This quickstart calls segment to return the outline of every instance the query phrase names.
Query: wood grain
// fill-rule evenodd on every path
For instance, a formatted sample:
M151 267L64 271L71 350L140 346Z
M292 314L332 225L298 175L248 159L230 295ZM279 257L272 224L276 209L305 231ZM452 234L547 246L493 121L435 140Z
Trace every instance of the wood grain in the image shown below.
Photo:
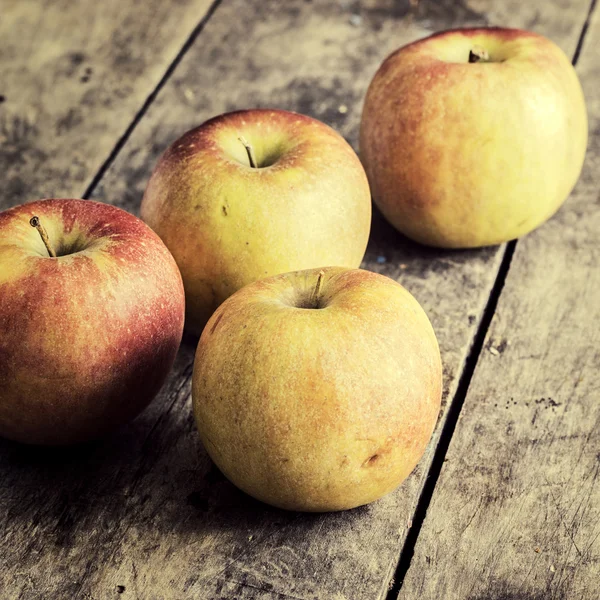
M179 0L172 2L145 2L141 0L72 1L68 0L1 0L0 14L0 209L42 197L81 196L198 24L211 5L211 0Z
M555 218L519 243L440 476L399 599L496 600L597 600L600 593L600 313L600 193L600 11L596 8L577 67L588 102L591 137L583 175L573 194Z
M195 340L186 338L170 378L158 398L140 418L105 441L71 450L41 450L0 442L0 528L0 589L6 599L77 598L94 599L115 598L172 599L193 598L282 598L356 599L384 597L430 460L430 450L413 476L395 493L368 507L334 515L302 515L270 509L237 491L211 465L198 439L189 410L190 375ZM501 23L533 28L552 37L572 53L587 9L587 2L534 3L475 1L469 3L421 1L413 10L408 2L279 2L223 2L143 119L97 191L98 198L135 210L154 161L162 149L184 130L223 110L256 105L280 106L311 114L337 127L355 144L362 96L380 61L390 50L433 29L466 24ZM399 279L413 291L429 313L438 332L446 366L445 399L451 398L499 262L500 249L457 253L428 250L403 240L377 214L365 266ZM49 136L35 133L21 140L21 149L6 160L9 170L0 179L12 190L4 202L9 205L32 195L68 194L88 184L95 167L89 164L81 175L69 172L69 160L55 158L56 146L35 145ZM25 68L39 84L45 111L59 111L72 96L44 96L54 77L44 75L44 62ZM99 164L96 146L79 130L61 150L76 165L80 141ZM147 44L132 42L131 53L141 55L171 43L155 32ZM113 127L112 119L121 119L116 110L104 112L92 131ZM123 3L119 14L132 5L137 12L128 21L144 23L144 5ZM85 27L93 37L92 19L70 20L70 28ZM27 36L19 36L12 55L28 50ZM36 12L42 36L45 17ZM188 6L180 0L169 6Z
M174 377L151 412L135 423L148 434L144 447L153 451L142 458L131 452L125 465L118 463L124 498L122 509L111 508L104 518L119 522L118 534L109 527L93 541L98 557L79 590L92 598L109 598L119 584L137 598L281 598L356 599L384 597L420 492L438 433L419 468L397 492L370 506L337 515L301 515L269 509L238 492L212 468L195 433L189 410L189 385ZM572 55L587 11L587 1L556 4L509 2L500 7L494 2L421 2L412 13L408 4L380 0L366 3L304 2L224 2L142 120L96 192L95 197L136 211L152 166L161 151L182 132L225 110L256 106L282 107L310 114L333 125L355 145L363 93L380 62L390 50L431 30L464 24L500 23L531 28L551 36ZM502 248L465 252L445 252L426 249L407 242L376 215L370 244L364 266L400 280L416 295L431 317L439 337L445 364L445 403L454 396L457 381L499 264ZM182 347L180 362L191 361L193 340ZM170 398L162 413L155 407ZM89 525L75 530L86 536ZM169 390L180 385L177 396Z

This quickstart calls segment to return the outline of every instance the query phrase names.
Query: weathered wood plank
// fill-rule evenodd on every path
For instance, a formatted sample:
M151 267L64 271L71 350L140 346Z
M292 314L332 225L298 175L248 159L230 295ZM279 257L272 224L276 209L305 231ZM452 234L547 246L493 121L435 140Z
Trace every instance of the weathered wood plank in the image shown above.
M40 197L82 195L182 47L211 5L211 0L179 0L175 2L152 2L109 0L103 2L60 0L1 0L0 16L0 209Z
M519 241L504 288L417 543L414 556L399 596L400 600L438 600L543 600L596 600L600 595L600 312L600 194L600 11L596 9L578 65L587 98L592 136L582 178L568 202L546 226Z
M300 515L269 509L238 492L212 467L200 444L188 407L194 340L185 341L170 379L156 401L138 420L103 442L72 450L54 451L30 449L6 442L0 443L0 523L4 534L0 548L0 588L6 598L168 598L375 598L384 595L430 460L430 452L403 488L372 506L334 515ZM498 8L491 0L472 2L472 9L460 2L422 2L411 17L409 4L383 0L358 3L255 2L230 1L221 6L134 133L96 196L136 211L146 179L159 152L182 131L225 109L265 104L299 110L328 121L355 143L362 96L381 59L393 48L434 28L489 22L531 27L554 37L567 51L572 53L588 2L554 4L509 2ZM445 399L452 398L459 374L499 262L499 249L461 253L431 251L408 243L377 217L365 266L402 280L417 296L431 315L439 336L446 366Z
M149 437L145 445L155 453L139 459L139 469L120 478L127 501L120 512L109 511L107 518L119 520L124 530L96 538L99 557L81 589L92 597L103 597L118 584L147 598L309 598L330 599L383 597L393 571L431 458L431 448L414 475L396 493L371 506L338 515L296 515L270 509L247 498L215 474L195 434L189 408L188 381ZM552 37L572 55L588 7L586 1L555 4L510 2L499 7L494 2L478 1L476 10L458 2L422 2L412 16L408 5L379 0L359 6L355 3L310 3L297 1L285 3L223 2L199 39L150 109L97 191L96 197L136 211L150 170L159 153L181 132L224 110L263 105L299 110L327 121L355 144L363 94L380 61L393 48L426 33L426 29L489 22L533 28ZM442 252L417 247L397 235L377 215L365 266L399 279L412 290L430 314L439 337L446 367L445 398L450 399L499 264L502 249L465 252ZM180 359L192 361L192 347L184 345Z

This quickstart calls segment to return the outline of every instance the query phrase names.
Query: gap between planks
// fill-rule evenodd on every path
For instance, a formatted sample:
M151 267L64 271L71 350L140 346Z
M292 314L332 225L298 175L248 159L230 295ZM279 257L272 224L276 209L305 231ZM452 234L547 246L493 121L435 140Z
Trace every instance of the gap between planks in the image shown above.
M223 0L213 0L208 10L195 27L155 87L150 93L142 105L125 131L117 141L111 152L96 173L82 196L83 199L89 199L96 187L102 179L124 146L139 123L145 115L159 93L171 76L183 58L191 47Z
M411 527L406 538L394 575L389 585L386 600L396 600L399 594L413 558L415 547L449 448L474 373L501 294L505 284L518 240L513 240L507 244L498 273L485 308L459 380L455 397L448 409L447 418L442 430L427 477L416 506ZM584 44L588 28L598 0L591 0L589 8L573 55L572 64L576 66Z

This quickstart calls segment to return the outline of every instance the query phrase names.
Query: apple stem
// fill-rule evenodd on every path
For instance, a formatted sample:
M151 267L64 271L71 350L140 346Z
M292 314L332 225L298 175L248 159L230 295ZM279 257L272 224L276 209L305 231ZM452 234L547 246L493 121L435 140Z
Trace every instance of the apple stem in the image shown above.
M323 276L324 278L325 273L322 269L318 275L318 277L314 291L312 301L315 307L319 306L318 305L318 298L322 282Z
M46 231L42 224L37 216L33 216L30 220L30 225L35 228L38 232L47 250L50 257L55 258L56 254L50 244L48 236Z
M489 54L483 47L475 45L470 51L468 61L470 63L485 62L489 61Z
M250 145L244 137L240 135L238 138L239 140L244 146L246 150L251 168L257 168L257 163L252 146Z

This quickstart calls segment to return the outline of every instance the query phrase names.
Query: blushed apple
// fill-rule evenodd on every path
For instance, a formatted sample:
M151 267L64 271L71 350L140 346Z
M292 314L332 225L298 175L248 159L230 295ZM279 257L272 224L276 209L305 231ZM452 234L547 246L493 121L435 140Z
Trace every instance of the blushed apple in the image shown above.
M234 292L250 282L280 273L331 264L347 267L359 267L364 254L370 230L371 200L367 179L360 161L348 143L332 129L319 121L299 114L278 110L248 110L221 115L186 133L168 148L158 162L146 189L141 208L141 216L161 237L174 256L181 271L186 292L186 328L199 333L216 307Z
M83 200L49 199L22 205L0 213L0 435L21 442L56 445L85 441L102 435L131 419L143 409L157 393L173 363L182 336L184 313L184 294L181 278L174 260L157 235L139 219L124 211L109 205Z
M587 141L587 120L585 103L579 80L568 58L558 46L540 35L516 29L482 28L445 31L400 48L384 61L370 85L364 105L360 136L360 153L369 178L374 200L390 223L408 237L425 244L449 248L486 246L510 240L528 233L552 216L566 199L581 173Z
M441 363L437 340L427 316L412 295L394 280L368 271L327 268L284 274L250 284L226 300L211 317L200 338L194 365L192 398L196 422L206 450L227 478L251 496L280 508L308 511L331 511L351 508L374 501L397 487L409 474L423 454L437 420L441 396Z

